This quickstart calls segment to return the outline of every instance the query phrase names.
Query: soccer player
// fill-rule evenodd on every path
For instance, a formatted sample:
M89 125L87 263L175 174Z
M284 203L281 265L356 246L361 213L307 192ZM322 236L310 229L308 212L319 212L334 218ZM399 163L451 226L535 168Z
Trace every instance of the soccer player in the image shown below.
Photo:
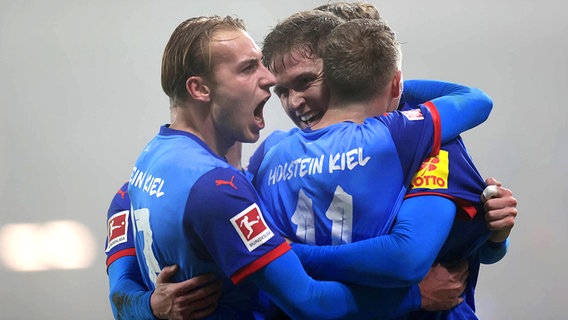
M198 274L213 272L224 280L223 291L214 317L250 317L256 309L256 285L293 318L331 318L380 316L381 304L390 304L406 295L408 288L383 290L343 285L339 283L314 281L304 272L299 262L282 237L272 231L269 221L264 220L264 208L251 184L240 171L229 165L223 157L234 141L252 142L258 139L259 130L263 128L262 108L270 95L269 87L274 84L274 77L261 63L261 54L239 20L234 18L200 17L187 20L175 30L165 50L162 71L162 86L174 108L179 110L173 124L160 128L160 133L148 144L135 164L128 187L135 223L137 256L145 285L153 289L159 269L167 265L178 264L180 268L173 280L184 280ZM465 93L455 103L447 102L440 110L441 120L459 118L445 134L455 135L482 122L490 111L492 104L489 98L479 100ZM432 138L440 133L430 117L407 124ZM294 279L292 288L288 279Z
M116 319L134 318L139 319L200 319L210 314L215 310L221 290L221 282L215 279L214 274L197 275L193 278L177 283L170 283L169 279L177 272L178 266L174 265L164 268L157 278L155 290L150 290L144 285L136 257L133 232L130 217L130 199L127 192L128 182L125 182L113 197L107 213L107 229L108 233L105 245L107 271L109 278L109 296L113 314ZM241 169L241 143L237 142L226 154L227 161L237 168ZM173 123L176 117L177 108L170 108L170 119Z
M288 108L290 114L295 116L305 124L309 122L317 128L319 119L325 118L324 114L325 110L316 110L312 107L317 106L317 102L322 100L321 96L321 92L327 92L327 88L323 84L323 78L321 75L321 63L318 58L317 46L321 39L316 37L316 41L314 41L312 47L308 46L297 39L290 39L290 34L300 37L305 34L300 30L294 29L303 24L297 19L288 25L293 29L286 29L278 25L273 32L267 38L264 45L265 58L272 66L277 78L277 84L275 91L280 97L284 107L297 104L297 106ZM323 181L320 185L316 182L319 175L315 177L309 176L298 180L302 186L301 190L295 189L295 196L297 200L291 200L292 206L286 209L288 213L288 217L284 217L280 214L276 213L276 219L279 219L278 225L286 229L279 229L285 235L303 234L302 242L325 244L326 243L334 243L329 239L333 233L336 240L340 239L338 243L342 241L350 242L355 240L350 238L350 232L353 232L354 237L369 236L362 232L357 233L356 230L349 230L351 223L355 223L355 218L351 221L348 216L336 217L334 215L339 208L345 212L350 212L348 206L347 209L341 205L337 205L337 203L343 203L345 195L342 187L335 190L327 190L330 196L326 197L321 191L314 191L324 185L333 186L332 179L325 175L320 176ZM339 274L339 278L346 281L367 281L364 283L369 283L368 275L376 271L368 270L362 270L360 263L353 263L353 260L347 259L343 260L334 256L335 258L329 259L330 264L317 264L321 256L316 256L313 260L315 265L320 266L322 270L325 269L325 274L315 269L309 269L319 276L327 277L332 273L336 279ZM335 67L334 72L348 76L343 78L341 85L336 85L332 87L331 92L343 90L345 96L347 96L346 91L351 90L349 94L353 95L359 88L364 86L364 83L358 85L352 78L348 78L349 75L356 74L360 79L362 72L357 72L353 73L354 70L361 71L349 63L354 60L349 50L342 51L338 51L336 46L332 50L328 50L329 56L324 65L329 61L335 59L342 62L330 63ZM294 153L288 150L284 151L280 150L273 153L276 154L289 156L288 160L292 158L292 162L288 162L284 159L279 158L280 163L284 165L283 167L275 167L275 175L270 176L275 181L279 179L278 174L278 170L287 167L288 171L285 175L292 171L296 170L300 164L293 162L302 160L308 169L304 174L310 174L310 170L318 165L315 159L322 159L315 157L305 157L302 151ZM481 231L479 230L472 233L474 236L466 237L467 241L461 243L461 247L455 245L452 247L453 255L441 254L441 257L446 257L446 263L450 256L454 259L459 258L456 254L462 254L462 258L465 253L470 251L464 249L471 249L484 242L483 233L488 234L486 230ZM408 262L408 263L395 267L389 269L390 274L387 273L383 274L382 280L390 278L383 277L388 274L395 282L378 282L377 285L395 285L398 281L396 273L400 273L403 270L409 270L406 275L414 277L421 272L403 267L412 267L417 264ZM466 199L470 204L478 202L479 193L484 189L483 180L477 178L480 176L474 170L473 181L464 181L473 185L478 190L467 190L458 196L464 197L466 195L471 197ZM438 250L430 251L421 251L422 255L416 254L416 250L408 250L408 257L418 258L422 257L427 261L433 257L432 253ZM505 230L492 235L495 242L487 242L486 245L494 245L498 242L504 240L508 234L512 225ZM375 230L369 233L375 232L382 233L389 229L395 216L391 210L384 222L383 230L379 229ZM498 259L503 253L505 246L503 243L497 245L497 250L492 250L494 255L491 259ZM343 156L347 153L332 153L338 155L336 164L340 164L333 170L341 171L341 163L345 164ZM297 45L302 49L311 48L312 52L293 52L293 48L288 47L291 43ZM450 193L445 196L451 198L461 205L460 208L467 209L470 205L464 205L465 202L459 203L461 199ZM279 206L282 206L282 203L286 204L286 200L282 200L282 189L274 186L274 190L278 190L279 196L280 197L277 201ZM324 231L329 231L329 235L317 239L313 230ZM367 159L360 154L355 153L355 148L349 150L351 156L358 160ZM454 165L453 169L472 169L468 167L473 165L469 162L465 161L465 166L460 166L458 161L458 166ZM349 172L348 177L340 176L337 179L344 182L342 184L347 184L345 181L354 176L353 172ZM353 39L348 35L342 40L350 44L353 48L361 45L351 42L347 42L348 39ZM358 250L358 253L363 255L360 257L368 256L373 251ZM292 150L304 150L308 147L298 147L290 143ZM342 269L339 267L344 261L353 268ZM371 219L369 223L360 223L366 226L377 227L376 223L374 224ZM305 211L310 212L310 210L316 211L316 220L314 223L313 213L305 215ZM275 50L276 54L270 51L270 45L274 45L281 51ZM295 184L287 180L283 185L287 187ZM467 223L468 230L475 230L472 223ZM327 145L325 149L331 154L332 145ZM320 31L323 24L321 20L316 23ZM475 236L478 236L478 243L470 243ZM367 263L369 270L371 265L376 266L376 260L372 260L375 264ZM457 153L460 157L463 156L469 158L466 153ZM261 187L266 181L259 182L257 179L257 185ZM342 227L338 229L334 218L339 220L338 224ZM328 218L320 219L324 212L325 212ZM362 77L363 82L369 81L369 78ZM308 191L303 189L305 187L310 189L311 195L307 193ZM280 66L282 70L276 70L275 65ZM413 281L413 278L406 278L405 281ZM501 188L500 192L511 192ZM355 215L357 214L356 210L356 203L352 212L355 211ZM513 214L516 214L516 211L513 203ZM386 255L390 257L382 261L390 261L391 256ZM285 58L293 56L294 53L296 56L287 60ZM384 194L383 189L379 189L382 196ZM442 241L446 237L441 237L438 242ZM309 139L311 149L313 141ZM271 39L274 34L280 35L281 37L276 36ZM361 182L366 180L361 179L357 180L353 180ZM362 196L358 199L369 199ZM306 187L310 182L314 185ZM484 224L478 224L476 225L484 227ZM341 60L346 57L350 59L347 60ZM333 220L333 222L328 221L324 222L328 219ZM426 262L423 266L430 266ZM361 41L361 38L356 38L357 41ZM343 69L340 66L349 66ZM340 101L344 104L349 104L344 101ZM457 189L464 186L460 184ZM364 188L372 189L366 185ZM354 275L357 280L352 280ZM303 30L311 30L309 27ZM459 150L459 148L455 148L451 150L455 150ZM406 247L412 248L406 243ZM318 218L323 221L317 222ZM421 264L420 260L415 263ZM416 83L411 82L412 85L416 85ZM333 109L336 114L338 110ZM350 86L347 83L355 84ZM476 198L471 198L472 194ZM471 246L464 248L465 245ZM307 139L305 136L301 139ZM347 99L350 103L352 100ZM437 226L434 222L432 225ZM300 241L297 237L295 240ZM445 181L447 184L447 176ZM367 193L370 198L372 196ZM353 258L352 254L349 258ZM449 190L455 192L455 187L454 190ZM322 197L325 200L321 201ZM367 48L370 46L363 46ZM268 183L270 184L270 178Z

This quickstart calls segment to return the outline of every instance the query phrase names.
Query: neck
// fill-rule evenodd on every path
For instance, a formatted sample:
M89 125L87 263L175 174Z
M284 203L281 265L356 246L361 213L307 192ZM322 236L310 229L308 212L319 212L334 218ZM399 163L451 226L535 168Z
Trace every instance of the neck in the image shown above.
M365 101L343 103L339 103L332 97L330 97L329 107L322 119L311 129L320 129L336 123L350 121L359 124L363 123L367 118L380 115L386 112L392 100L388 95L380 95Z
M210 149L218 155L225 158L228 149L234 144L234 141L225 141L218 133L206 110L208 109L201 106L187 105L182 106L175 106L176 111L170 127L172 129L188 132L196 136L207 144Z

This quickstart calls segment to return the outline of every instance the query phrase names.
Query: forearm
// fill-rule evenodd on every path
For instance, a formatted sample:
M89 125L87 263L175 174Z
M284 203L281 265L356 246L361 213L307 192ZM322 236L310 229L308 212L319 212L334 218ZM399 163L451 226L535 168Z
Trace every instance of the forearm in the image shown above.
M155 318L150 307L150 299L152 292L145 287L141 278L137 262L135 257L127 256L114 261L108 268L109 283L110 291L109 297L113 314L116 319L143 319L154 320Z
M433 80L409 80L404 82L404 94L407 102L411 105L416 105L430 100L437 108L442 126L442 142L444 143L456 137L461 133L474 127L485 121L488 117L491 111L494 102L482 90L453 83Z
M313 246L298 244L292 244L293 249L298 255L308 273L314 277L320 279L343 281L358 284L385 287L392 287L405 286L416 284L425 276L435 259L447 236L452 225L455 214L455 206L450 200L439 197L423 196L405 200L397 216L397 221L390 234L348 244L336 246Z
M419 291L415 288L374 288L352 285L345 285L338 282L328 281L318 281L314 280L306 274L296 256L290 251L249 277L257 284L273 301L293 319L342 319L383 318L387 315L392 316L402 314L419 308L421 303Z
M467 94L470 90L469 87L453 83L435 80L405 80L403 89L404 96L408 104L414 106L421 104L434 99L446 96L451 96Z
M479 254L480 258L480 262L484 264L492 264L497 262L501 260L506 254L508 249L509 243L509 237L505 241L496 243L490 240L486 241L480 249Z

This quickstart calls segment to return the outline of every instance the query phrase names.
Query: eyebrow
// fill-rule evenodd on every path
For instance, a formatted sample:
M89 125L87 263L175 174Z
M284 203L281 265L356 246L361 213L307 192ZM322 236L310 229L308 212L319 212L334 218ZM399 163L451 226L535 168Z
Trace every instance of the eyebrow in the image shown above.
M258 57L254 56L246 59L240 62L240 64L255 64L260 62L262 60Z

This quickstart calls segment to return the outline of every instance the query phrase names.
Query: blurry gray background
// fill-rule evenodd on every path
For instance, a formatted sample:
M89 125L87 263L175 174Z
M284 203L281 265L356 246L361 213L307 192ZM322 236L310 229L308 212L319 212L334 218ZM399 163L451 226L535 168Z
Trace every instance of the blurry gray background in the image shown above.
M168 119L168 101L160 86L160 68L162 51L173 29L191 15L235 14L246 21L251 34L259 43L272 25L295 11L312 8L326 1L279 1L138 1L2 0L0 4L0 259L0 319L110 319L104 249L106 230L106 210L115 191L129 176L132 165L144 145ZM477 294L479 315L483 319L565 319L567 220L566 208L567 172L562 160L566 157L566 112L568 17L560 0L490 0L468 1L435 0L431 1L372 1L391 24L403 43L405 79L420 78L442 79L481 87L495 100L494 110L486 123L464 135L468 148L484 177L495 176L513 191L519 202L519 212L508 255L500 263L482 268ZM293 127L273 97L265 108L266 127L261 138L273 130ZM247 160L256 145L245 145L243 158ZM44 264L33 271L31 260ZM76 264L65 265L66 259ZM65 225L52 226L59 221Z

